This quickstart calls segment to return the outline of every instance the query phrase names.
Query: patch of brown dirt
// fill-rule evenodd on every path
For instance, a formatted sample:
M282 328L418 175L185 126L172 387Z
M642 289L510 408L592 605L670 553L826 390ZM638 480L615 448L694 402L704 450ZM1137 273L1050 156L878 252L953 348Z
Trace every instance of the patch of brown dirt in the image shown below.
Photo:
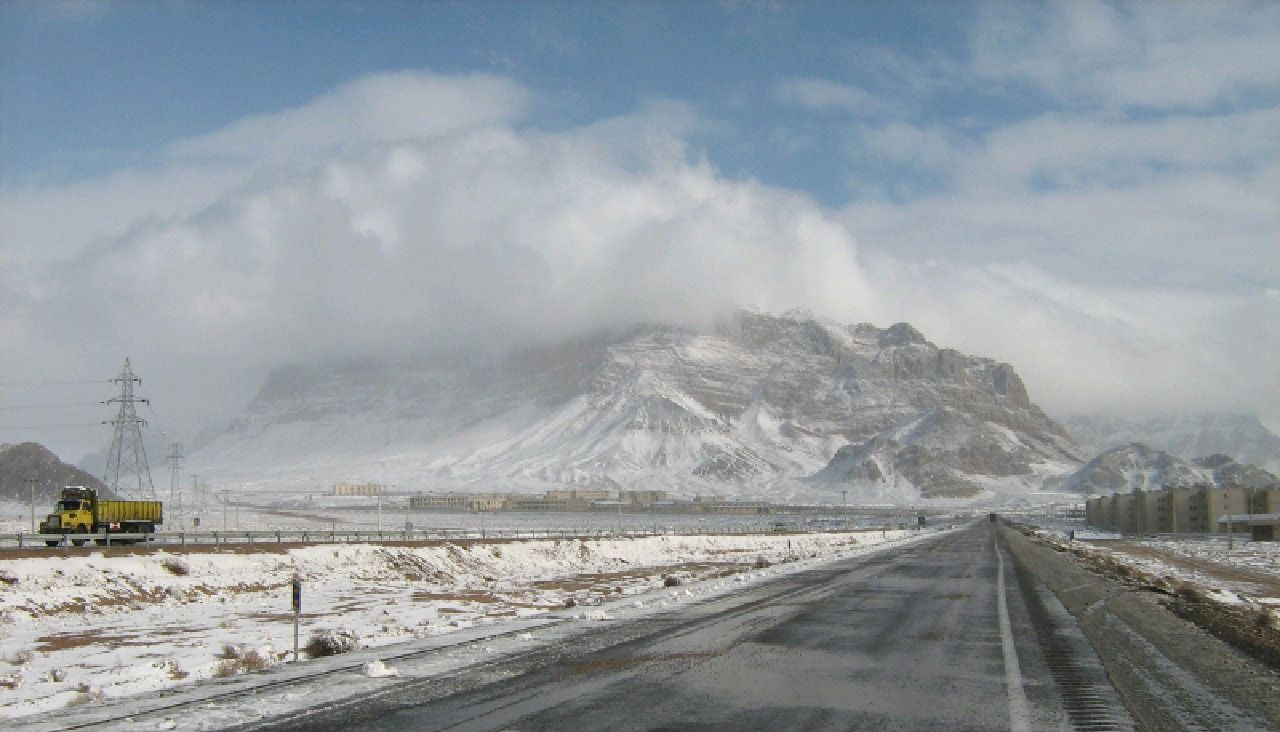
M144 633L128 633L112 634L105 632L71 633L56 634L39 637L35 640L37 644L35 651L44 653L96 645L102 645L108 648L118 648L134 646L146 646L154 644L157 638L161 638L184 635L198 631L196 627L173 627L152 629Z
M428 602L443 601L472 602L489 604L502 602L502 600L491 593L482 591L438 592L417 591L411 596L414 601Z

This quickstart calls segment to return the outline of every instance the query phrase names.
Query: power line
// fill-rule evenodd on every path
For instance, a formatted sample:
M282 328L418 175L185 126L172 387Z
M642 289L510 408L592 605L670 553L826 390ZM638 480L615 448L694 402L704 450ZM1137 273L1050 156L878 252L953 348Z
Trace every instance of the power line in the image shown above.
M0 410L42 409L49 408L79 407L86 406L98 406L103 402L99 401L89 402L59 403L32 405L0 405Z
M66 385L80 385L110 383L114 380L108 380L96 379L94 380L36 381L0 381L0 387L21 386L43 386Z
M8 425L0 425L0 430L24 430L47 429L69 428L80 427L100 427L103 422L95 422L91 423L75 423L44 425L20 425L16 426Z

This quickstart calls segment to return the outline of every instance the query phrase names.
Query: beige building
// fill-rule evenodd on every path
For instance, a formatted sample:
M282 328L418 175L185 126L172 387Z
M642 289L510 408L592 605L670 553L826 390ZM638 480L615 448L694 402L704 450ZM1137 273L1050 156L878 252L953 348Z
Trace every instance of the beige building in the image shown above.
M507 497L502 495L486 494L454 493L430 493L410 496L410 510L454 510L477 511L493 511L502 510L506 507Z
M469 500L473 497L469 494L461 493L431 493L420 495L410 496L410 510L469 510Z
M657 490L632 490L628 491L619 491L619 498L623 503L639 506L651 506L668 500L668 495L667 491Z
M1085 515L1087 525L1130 534L1153 533L1224 533L1230 530L1239 533L1246 531L1248 526L1272 520L1268 517L1280 515L1280 488L1253 489L1238 487L1215 487L1200 485L1095 497L1086 501ZM1225 517L1237 517L1232 520L1224 520Z
M1246 490L1242 488L1215 488L1205 488L1205 499L1209 524L1207 530L1212 533L1224 533L1235 529L1229 523L1220 521L1224 516L1245 514L1249 513L1247 504L1248 500Z
M1128 494L1116 494L1113 498L1115 509L1115 520L1114 529L1122 533L1138 533L1140 525L1138 502L1134 493Z
M384 494L385 486L381 484L369 483L337 483L333 485L333 496L378 496Z
M564 489L562 490L550 490L545 492L544 497L549 500L569 501L571 502L575 501L589 503L599 500L607 500L612 494L606 490L595 490Z

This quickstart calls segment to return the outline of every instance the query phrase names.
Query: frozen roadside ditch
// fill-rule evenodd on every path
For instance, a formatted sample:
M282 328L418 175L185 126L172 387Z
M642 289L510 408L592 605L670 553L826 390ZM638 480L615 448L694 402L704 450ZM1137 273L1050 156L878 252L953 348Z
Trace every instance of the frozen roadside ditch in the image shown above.
M420 643L460 643L474 632L500 634L529 623L621 619L657 611L812 564L913 540L915 533L874 531L831 534L649 537L626 539L472 542L427 546L327 545L280 551L165 552L133 556L52 557L6 561L0 569L0 717L13 719L57 711L58 725L102 707L109 719L119 719L131 696L154 705L159 691L196 687L224 688L223 683L279 678L278 673L304 673L322 663L351 664L361 655L397 652ZM355 652L283 667L293 643L288 586L295 573L303 579L302 644L315 633L347 636ZM667 574L681 578L680 587L663 587ZM527 643L518 632L503 643ZM240 675L261 668L270 673Z

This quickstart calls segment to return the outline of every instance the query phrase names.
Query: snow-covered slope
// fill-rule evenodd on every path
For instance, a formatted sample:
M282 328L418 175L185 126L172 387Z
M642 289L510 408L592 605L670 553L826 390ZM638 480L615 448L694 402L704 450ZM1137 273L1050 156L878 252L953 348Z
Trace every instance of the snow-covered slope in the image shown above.
M841 326L799 312L782 317L743 311L706 332L663 326L638 327L517 353L484 365L426 360L351 360L283 369L272 374L242 418L191 458L190 470L215 483L325 489L334 481L367 480L426 490L540 490L570 485L667 490L683 494L710 494L830 500L848 490L851 497L911 501L927 498L974 499L996 488L1017 492L1075 468L1080 454L1065 432L1032 403L1011 366L936 347L906 323L882 329L867 325Z
M1170 453L1185 460L1216 454L1229 455L1240 463L1256 465L1273 472L1280 472L1280 438L1265 427L1256 416L1236 414L1199 414L1130 419L1085 415L1064 418L1061 422L1089 455L1134 442L1139 442Z

